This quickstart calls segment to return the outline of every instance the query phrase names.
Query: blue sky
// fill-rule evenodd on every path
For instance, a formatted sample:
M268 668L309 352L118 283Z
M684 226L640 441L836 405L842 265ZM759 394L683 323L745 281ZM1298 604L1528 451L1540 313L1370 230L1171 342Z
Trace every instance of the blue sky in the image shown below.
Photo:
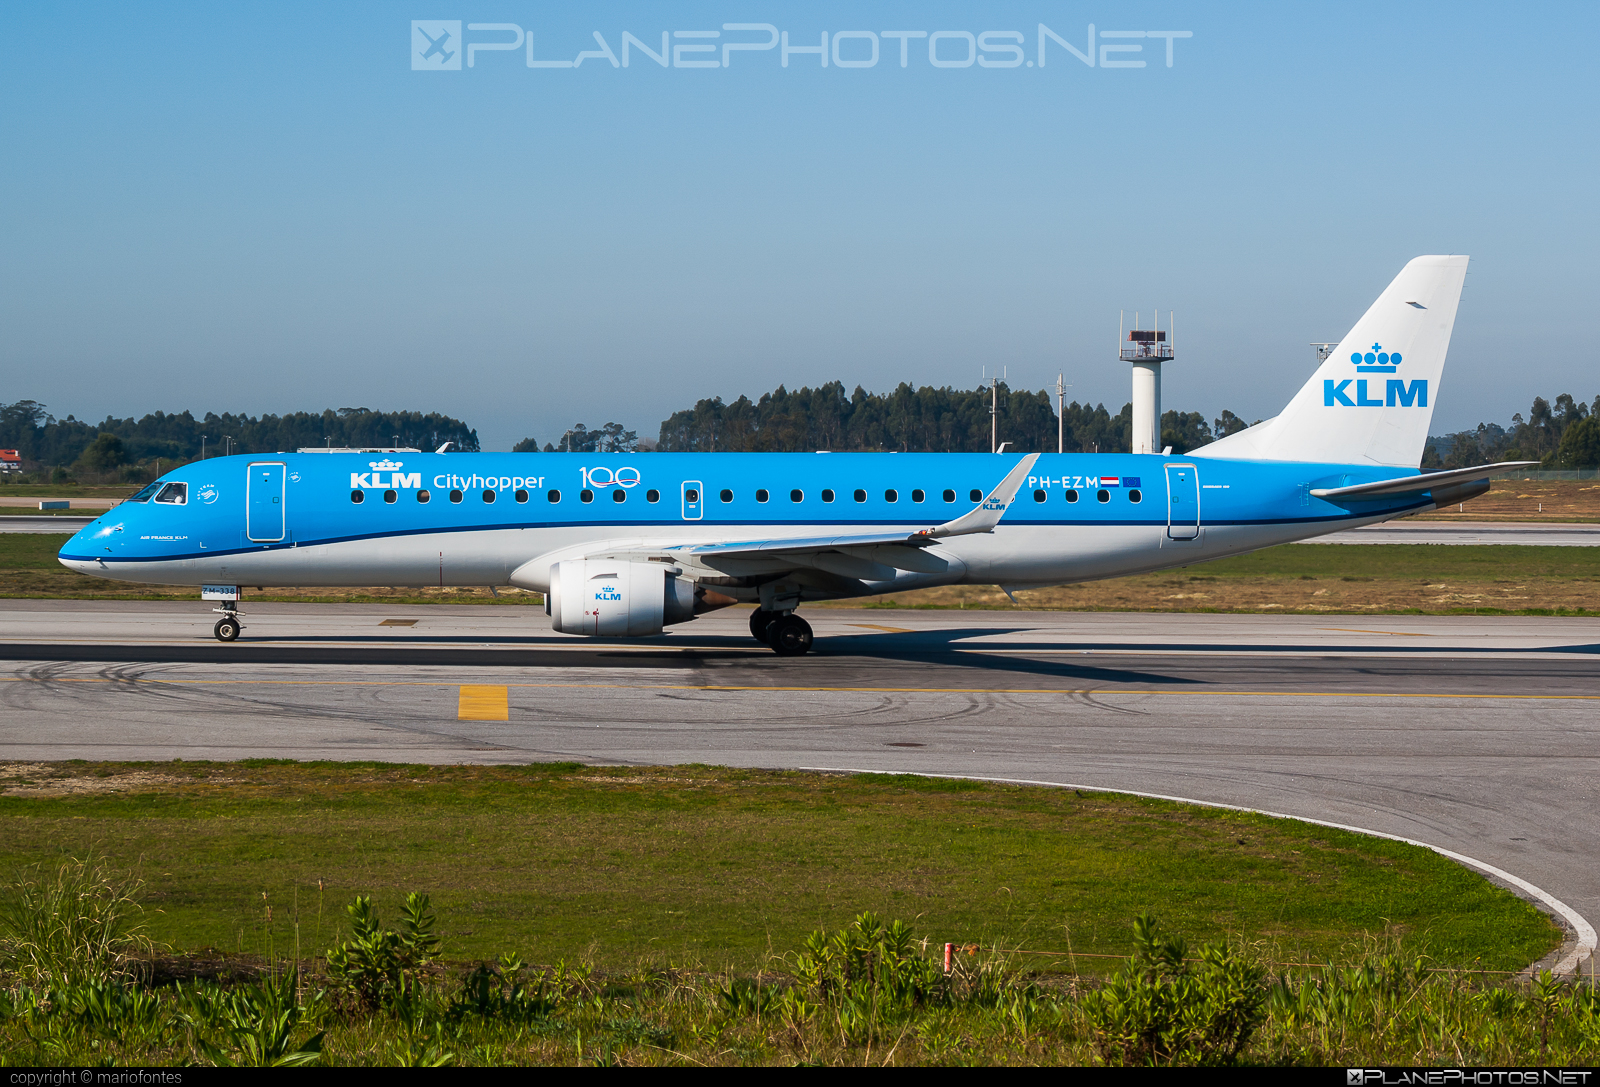
M0 400L31 398L86 419L167 410L272 412L345 406L441 410L473 423L489 449L612 419L652 436L666 414L702 397L756 395L780 384L978 384L984 368L1007 367L1012 386L1044 388L1065 370L1072 398L1123 405L1130 377L1114 355L1119 310L1176 310L1178 360L1167 369L1163 406L1257 418L1275 414L1314 369L1308 341L1340 338L1409 257L1456 251L1474 256L1433 430L1506 420L1537 395L1600 393L1586 327L1596 294L1596 5L1392 5L597 3L578 5L432 0L427 4L79 5L25 9L24 48L1 70ZM1088 67L1051 42L1045 66L932 68L925 39L881 39L876 67L823 67L816 55L734 51L725 69L664 68L635 50L626 69L592 58L576 69L528 68L526 51L477 51L471 70L411 71L412 19L512 24L533 36L535 59L570 59L602 38L619 55L624 31L658 47L662 31L717 30L720 39L673 38L675 45L765 40L765 32L721 31L724 23L770 23L806 45L840 31L1019 31L1025 61L1035 61L1040 22L1085 50L1088 30L1190 30L1166 68L1164 39L1098 39L1143 47L1144 69ZM867 59L872 42L858 35L839 44L841 60ZM944 39L940 59L965 59L965 39ZM466 31L467 42L509 41L514 32Z

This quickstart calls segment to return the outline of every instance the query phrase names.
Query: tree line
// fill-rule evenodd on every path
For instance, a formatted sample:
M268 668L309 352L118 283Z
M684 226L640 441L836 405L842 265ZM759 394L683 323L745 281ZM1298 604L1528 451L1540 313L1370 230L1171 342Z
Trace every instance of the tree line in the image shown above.
M1536 460L1546 469L1600 468L1600 395L1589 406L1565 393L1556 396L1553 404L1542 397L1535 397L1527 417L1515 412L1508 427L1493 423L1481 423L1475 429L1429 437L1421 467L1444 469L1515 460Z
M743 395L729 404L719 398L703 399L663 421L657 447L663 451L815 451L992 452L991 437L1017 452L1045 452L1057 450L1057 413L1050 392L1013 389L1004 383L970 389L900 386L887 394L871 394L859 386L848 394L842 381L791 391L782 386L754 401ZM1061 440L1068 452L1128 452L1133 408L1129 403L1114 415L1104 405L1073 402L1062 411ZM1162 415L1162 442L1179 454L1212 441L1215 435L1242 429L1247 425L1229 412L1209 424L1200 413L1169 411Z
M395 445L432 449L449 440L457 450L479 451L478 433L461 421L436 413L375 411L366 407L253 417L243 414L150 413L139 419L110 417L99 423L52 417L44 404L24 400L0 406L0 448L17 449L26 469L60 476L77 474L136 483L151 475L159 460L162 468L225 452L264 454L314 446L354 447Z

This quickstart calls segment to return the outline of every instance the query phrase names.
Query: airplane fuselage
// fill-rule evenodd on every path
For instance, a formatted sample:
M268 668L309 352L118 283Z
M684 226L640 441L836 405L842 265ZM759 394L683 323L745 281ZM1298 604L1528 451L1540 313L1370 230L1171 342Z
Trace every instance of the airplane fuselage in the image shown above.
M120 504L75 535L59 554L63 565L116 580L177 585L310 586L519 586L545 590L550 563L596 551L928 529L971 511L1019 459L1013 454L481 454L400 452L243 455L191 463L162 478L185 486L182 502L147 500ZM1394 468L1116 454L1042 454L994 532L951 537L928 547L920 569L811 566L801 572L801 599L826 599L964 582L1024 587L1099 579L1196 563L1431 508L1427 495L1342 503L1315 498L1309 490L1392 478ZM760 583L795 565L744 558L700 561L695 576L735 600L758 600Z

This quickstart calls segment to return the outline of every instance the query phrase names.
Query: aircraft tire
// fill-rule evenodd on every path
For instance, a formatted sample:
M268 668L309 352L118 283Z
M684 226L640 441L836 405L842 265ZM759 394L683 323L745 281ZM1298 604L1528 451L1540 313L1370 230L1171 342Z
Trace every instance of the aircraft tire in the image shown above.
M751 615L749 623L752 636L759 642L769 644L768 634L772 623L779 617L779 613L757 609Z
M798 656L806 654L811 648L813 640L813 631L809 624L803 619L792 613L776 619L770 626L768 632L768 643L779 656Z
M230 617L225 617L216 623L214 630L215 637L221 642L233 642L239 637L241 627L238 621Z

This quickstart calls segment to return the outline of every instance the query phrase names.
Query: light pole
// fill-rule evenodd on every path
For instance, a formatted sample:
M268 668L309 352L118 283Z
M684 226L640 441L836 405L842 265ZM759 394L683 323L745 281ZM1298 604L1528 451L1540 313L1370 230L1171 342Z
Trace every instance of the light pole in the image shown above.
M1064 372L1058 375L1057 389L1058 399L1058 454L1064 453L1064 389L1073 386L1064 384Z
M202 460L206 459L206 450L205 448L208 435L203 434L201 435L202 443Z

